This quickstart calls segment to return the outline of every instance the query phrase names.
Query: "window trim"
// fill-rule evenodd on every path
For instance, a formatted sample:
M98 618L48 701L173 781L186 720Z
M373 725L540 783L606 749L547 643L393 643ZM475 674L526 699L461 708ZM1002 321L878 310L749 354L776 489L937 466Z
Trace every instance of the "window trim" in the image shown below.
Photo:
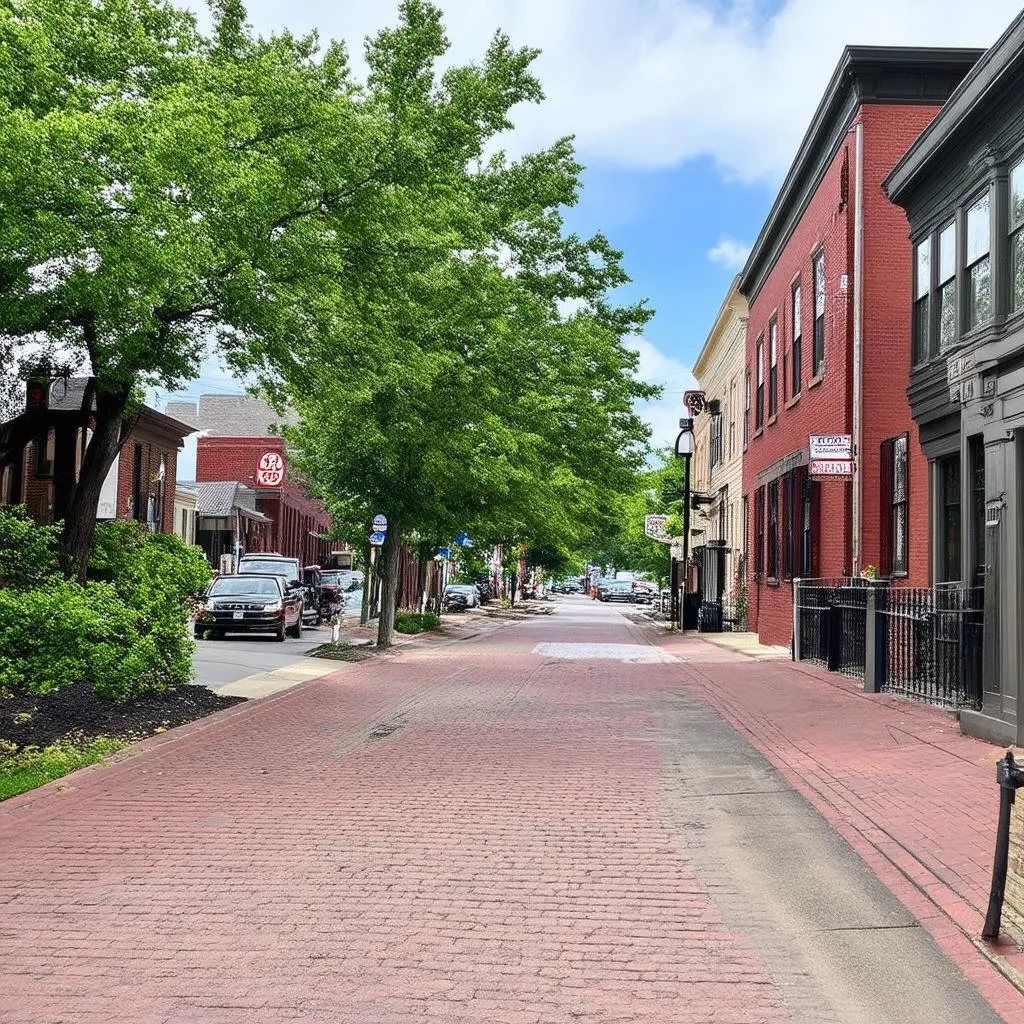
M993 240L992 221L994 212L990 185L963 202L963 262L962 269L964 286L961 290L963 294L963 306L962 333L967 333L992 322L994 314L992 283L992 250ZM984 202L988 207L987 246L985 251L970 262L968 248L970 241L969 225L971 212ZM988 271L988 308L986 318L974 321L974 273L982 263L987 263Z
M825 317L827 305L827 295L825 253L824 248L819 248L811 257L813 290L812 351L812 378L820 377L825 360ZM819 285L820 283L821 311L818 311Z
M764 397L764 336L762 335L756 343L756 367L755 414L755 431L760 430L764 425L765 414Z
M794 398L802 392L802 289L800 277L791 286L790 304L791 312L791 394Z

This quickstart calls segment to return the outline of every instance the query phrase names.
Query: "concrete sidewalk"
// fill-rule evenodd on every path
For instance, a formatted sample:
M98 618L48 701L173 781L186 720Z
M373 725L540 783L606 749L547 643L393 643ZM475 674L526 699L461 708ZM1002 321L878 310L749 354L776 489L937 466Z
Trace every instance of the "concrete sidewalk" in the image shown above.
M1004 749L961 734L953 714L884 695L866 694L858 682L799 662L730 657L695 636L666 635L658 631L651 638L681 662L673 668L683 686L721 714L840 832L972 980L982 985L994 964L1017 988L1024 989L1024 953L1005 937L992 944L979 939L989 895L999 801L994 768ZM1005 991L1007 1019L1024 1019L1017 995Z

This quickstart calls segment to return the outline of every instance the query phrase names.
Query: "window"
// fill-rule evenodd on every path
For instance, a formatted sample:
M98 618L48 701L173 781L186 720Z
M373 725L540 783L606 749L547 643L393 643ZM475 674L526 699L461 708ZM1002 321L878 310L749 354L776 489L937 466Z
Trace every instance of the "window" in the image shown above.
M880 492L882 504L880 518L880 573L884 576L906 576L908 569L908 435L904 433L881 444L880 475Z
M747 532L749 527L749 500L748 496L744 495L741 501L741 523L742 533L741 537L742 553L745 554L747 550L748 544Z
M722 427L723 421L721 411L719 413L710 417L709 460L709 469L711 470L723 461Z
M1011 267L1011 308L1015 313L1024 309L1024 161L1012 170L1010 180L1010 245Z
M727 546L730 539L729 520L728 491L728 486L720 489L718 496L719 505L718 518L718 539L726 542Z
M814 500L819 486L805 471L801 476L802 517L801 532L801 574L807 577L813 577L815 568L813 558L814 514L818 505Z
M940 582L960 581L961 577L960 553L961 535L961 491L960 452L937 461L941 504L940 539L939 567Z
M820 251L814 258L813 263L814 308L813 336L812 374L817 376L820 372L824 357L825 299L825 267L824 252Z
M929 237L917 245L915 252L915 278L913 324L914 363L922 362L934 353L932 348L930 332L931 276L931 257L932 239Z
M763 486L755 490L754 515L754 539L755 577L759 578L763 575L764 563L764 529L765 525L764 506L765 490Z
M991 318L992 312L990 238L990 198L987 192L968 209L966 216L966 255L965 271L967 294L967 330L986 324Z
M802 384L801 317L801 287L799 282L793 285L791 301L792 309L792 335L791 356L792 366L791 370L792 394L795 396L801 392Z
M749 430L751 387L751 373L749 367L745 373L744 407L743 424L743 447L745 451L749 441Z
M138 521L145 522L147 518L147 495L143 490L143 448L141 444L135 443L133 451L132 515Z
M958 333L956 299L956 234L955 223L950 223L939 233L939 265L938 288L939 323L939 342L941 352L955 343Z
M768 484L767 563L767 575L769 579L778 579L778 537L779 489L778 479Z
M756 346L757 372L755 406L755 429L760 430L764 424L764 345L763 338L758 341Z
M735 454L735 431L736 409L736 380L734 377L730 384L728 412L729 410L729 426L728 453L730 460Z
M770 351L769 368L769 417L774 417L778 410L778 338L777 321L773 320L769 328L769 347Z

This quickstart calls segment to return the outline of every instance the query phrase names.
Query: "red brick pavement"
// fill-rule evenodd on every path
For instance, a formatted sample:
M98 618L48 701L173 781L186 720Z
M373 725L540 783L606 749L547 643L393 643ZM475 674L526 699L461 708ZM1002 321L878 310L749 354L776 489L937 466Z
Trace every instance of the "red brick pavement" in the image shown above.
M1004 749L961 734L954 718L944 711L883 695L866 694L858 682L790 660L757 661L713 647L698 638L659 634L655 642L684 662L673 668L686 687L725 718L782 773L842 834L1008 1021L1024 1021L1024 996L993 969L992 961L1013 973L1024 971L1024 957L1012 942L981 943L980 936L989 893L999 801L994 765Z
M964 744L936 713L863 697L787 665L754 664L689 640L665 640L689 665L552 662L531 654L535 641L552 638L541 623L525 622L469 644L409 644L400 655L345 667L330 677L146 741L132 757L0 805L0 1020L6 1024L231 1024L293 1020L308 1022L617 1022L768 1024L789 1020L803 980L768 968L751 939L724 926L718 903L725 895L701 878L664 797L664 765L652 737L666 693L686 685L736 723L853 840L868 835L868 854L887 837L902 850L960 840L969 830L947 820L938 839L912 811L914 795L936 784L957 795L960 774L977 774L978 790L956 797L954 817L972 812L977 829L989 828L992 749L981 745L958 761ZM968 973L1008 1021L1022 1020L1019 998L969 946ZM882 783L912 766L929 779L902 791ZM929 870L957 867L957 880L974 877L965 865L932 852ZM880 808L896 807L907 828L894 836ZM624 623L601 638L608 643L636 640ZM988 832L973 851L984 861Z
M662 795L664 765L645 731L656 717L652 699L665 690L664 665L616 665L614 673L595 671L593 663L550 663L531 653L539 625L524 622L479 644L407 647L400 656L347 667L331 677L148 741L136 756L0 805L0 1021L36 1024L327 1021L616 1022L771 1024L789 1019L782 994L754 948L724 927L718 909L689 860Z

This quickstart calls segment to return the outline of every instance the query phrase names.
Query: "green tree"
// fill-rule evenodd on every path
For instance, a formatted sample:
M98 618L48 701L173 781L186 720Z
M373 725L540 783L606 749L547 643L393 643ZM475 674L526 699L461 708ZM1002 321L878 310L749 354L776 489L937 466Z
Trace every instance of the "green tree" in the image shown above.
M383 582L378 645L391 644L398 542L413 530L425 544L446 544L462 529L484 548L497 543L575 548L593 531L614 491L630 482L646 451L646 429L632 411L635 400L656 392L635 379L636 356L622 340L640 329L650 314L643 305L615 307L608 293L627 279L618 254L601 234L587 240L564 232L561 209L577 202L581 170L568 139L514 162L500 154L484 158L517 103L540 100L540 86L529 70L535 51L514 49L499 32L481 62L435 75L435 65L448 49L439 12L426 2L405 0L398 28L381 33L366 50L371 73L361 102L382 114L394 163L390 186L379 194L391 214L385 231L368 239L357 232L363 225L338 222L338 232L352 232L349 261L339 266L338 287L320 303L318 358L285 373L286 390L302 416L291 435L302 464L339 519L363 535L374 512L387 515L390 529L377 566ZM377 273L365 274L356 256L373 261Z
M363 194L393 171L386 118L357 97L341 46L318 50L315 37L253 38L240 0L211 0L215 32L202 36L192 16L165 0L6 0L0 7L0 334L18 352L41 338L97 378L95 426L61 537L65 572L83 579L94 534L100 488L145 385L172 390L195 377L205 348L216 344L235 367L269 372L304 360L303 342L316 322L319 297L328 296L339 278L333 221L351 219L364 238L380 234L370 220L389 219L390 210L363 202Z

